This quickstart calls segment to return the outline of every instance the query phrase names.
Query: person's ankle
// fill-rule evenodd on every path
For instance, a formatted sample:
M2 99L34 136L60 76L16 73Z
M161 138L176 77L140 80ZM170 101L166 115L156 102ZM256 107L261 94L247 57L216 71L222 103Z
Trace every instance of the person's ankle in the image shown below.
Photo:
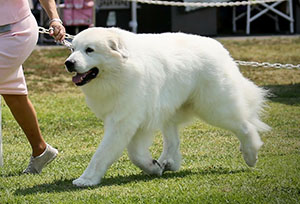
M46 143L44 144L42 144L38 146L33 148L32 155L34 157L40 156L46 149L47 146Z

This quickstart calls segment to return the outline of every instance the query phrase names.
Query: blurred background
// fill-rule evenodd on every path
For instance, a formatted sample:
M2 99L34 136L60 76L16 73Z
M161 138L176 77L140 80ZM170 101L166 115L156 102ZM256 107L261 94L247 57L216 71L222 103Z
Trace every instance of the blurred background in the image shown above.
M208 36L213 37L232 36L283 35L300 35L300 0L287 0L258 4L247 6L204 7L170 6L140 3L124 0L56 0L60 15L69 34L75 34L86 28L94 26L109 27L118 27L127 30L139 33L183 32ZM29 0L32 7L32 11L40 26L48 28L48 21L47 16L41 8L38 0ZM221 2L238 2L234 0L175 0L175 2L189 3L192 2L208 2L212 3ZM53 43L53 40L48 36L41 34L39 44Z

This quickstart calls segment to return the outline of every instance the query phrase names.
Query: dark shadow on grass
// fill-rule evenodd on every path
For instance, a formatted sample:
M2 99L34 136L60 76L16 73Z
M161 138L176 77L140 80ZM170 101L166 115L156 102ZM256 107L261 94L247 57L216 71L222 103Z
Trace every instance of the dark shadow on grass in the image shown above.
M300 84L294 84L290 85L273 85L263 86L268 90L269 90L272 96L268 98L272 101L274 102L281 103L289 105L299 105L300 103Z
M198 169L198 170L197 174L204 175L211 175L215 174L218 175L222 175L226 174L228 175L242 173L246 172L250 172L252 169L248 167L246 167L242 169L236 169L234 170L229 168L219 167L211 166L206 168Z
M121 175L113 177L107 178L103 178L100 185L92 187L81 188L72 185L72 179L60 180L55 181L52 183L47 184L43 184L28 188L19 189L15 191L14 195L24 195L40 193L55 193L73 191L79 191L83 189L91 189L100 188L103 186L107 186L124 185L129 183L142 181L147 182L156 179L163 179L182 178L186 177L190 175L198 175L200 176L212 174L222 175L225 174L231 174L245 172L247 171L247 169L231 170L226 168L218 167L208 167L210 168L203 169L198 171L184 170L176 172L165 172L162 177L155 176L151 176L143 174L132 175L128 176L121 176Z
M161 177L153 175L147 175L143 173L135 175L125 176L119 176L107 178L104 178L101 183L101 186L105 186L122 185L133 182L144 181L144 182L149 181L156 179L162 179L179 178L183 178L189 175L197 174L197 172L193 172L190 170L182 170L184 171L172 172L165 172Z
M95 186L91 187L80 188L73 185L72 182L75 178L73 179L59 180L52 182L54 183L47 184L43 184L28 188L16 190L14 194L17 195L23 195L41 193L53 193L73 191L78 191L84 189L90 189L101 188L101 186L105 186L122 185L133 182L144 181L149 181L155 179L159 179L178 178L184 177L191 174L197 174L188 170L186 171L182 171L164 174L162 177L145 175L146 174L141 174L126 176L119 176L107 178L103 178L100 185Z
M48 183L42 184L27 188L19 189L14 192L15 195L27 195L41 193L50 193L69 192L77 191L81 190L80 188L76 187L72 184L72 180L74 179L66 179L62 180L57 180L52 183Z

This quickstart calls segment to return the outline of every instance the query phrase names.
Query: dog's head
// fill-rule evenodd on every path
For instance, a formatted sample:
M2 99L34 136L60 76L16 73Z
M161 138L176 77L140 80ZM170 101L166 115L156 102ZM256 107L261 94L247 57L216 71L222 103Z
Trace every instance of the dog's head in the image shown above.
M109 72L116 71L120 67L119 65L125 61L128 57L128 53L123 44L118 34L118 29L112 28L113 29L103 28L89 28L76 35L72 43L73 51L70 55L65 62L66 69L70 72L75 72L76 74L72 80L77 86L81 86L89 82L94 79L98 76L99 72L103 72L107 71Z

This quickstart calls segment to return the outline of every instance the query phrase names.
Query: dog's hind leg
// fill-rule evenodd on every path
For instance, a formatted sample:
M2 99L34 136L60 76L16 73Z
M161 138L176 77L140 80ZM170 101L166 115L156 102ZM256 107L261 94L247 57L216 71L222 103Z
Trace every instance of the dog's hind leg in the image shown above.
M165 125L164 126L162 131L163 133L163 142L164 140L163 147L163 151L158 161L164 166L164 171L177 171L180 167L181 163L180 142L177 125L173 123L169 123Z
M157 175L161 176L164 168L158 161L153 159L149 150L149 148L153 141L154 137L154 135L152 131L147 131L139 130L135 135L131 141L128 146L128 154L130 159L134 164L140 168L146 173L152 175Z
M225 129L226 129L232 132L236 135L240 142L240 149L243 155L243 157L247 165L251 167L254 167L257 161L258 155L258 151L263 144L257 130L257 127L250 122L246 120L240 119L236 119L234 120L224 120L217 122L219 123L211 122L207 122L212 125Z
M261 140L256 127L252 124L248 122L247 122L240 126L238 130L234 131L236 135L240 141L240 149L243 155L243 157L248 166L253 167L254 167L257 161L258 156L258 151L263 144Z

